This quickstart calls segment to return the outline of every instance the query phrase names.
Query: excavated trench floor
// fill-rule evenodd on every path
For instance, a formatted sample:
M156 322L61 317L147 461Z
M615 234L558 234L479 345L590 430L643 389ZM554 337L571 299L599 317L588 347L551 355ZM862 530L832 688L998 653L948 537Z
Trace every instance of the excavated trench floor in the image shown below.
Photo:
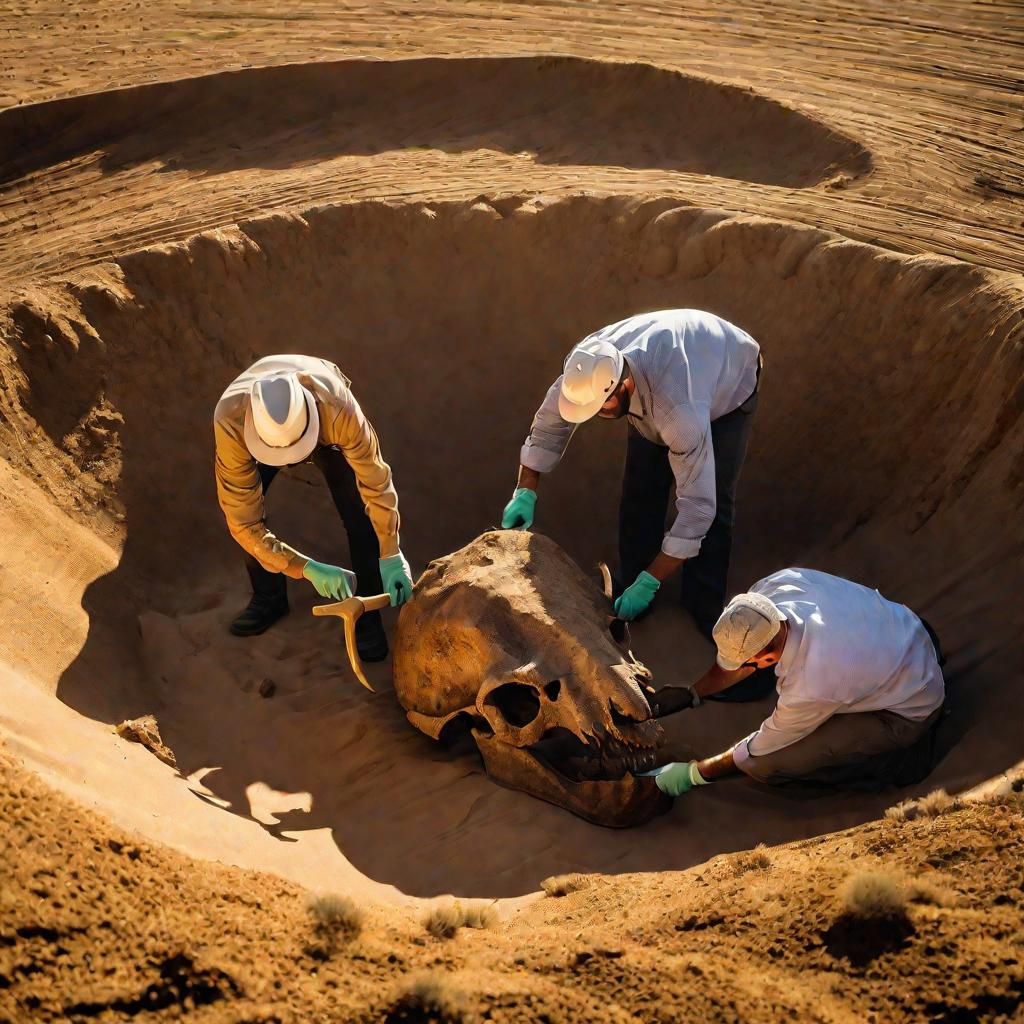
M245 573L214 501L210 416L219 393L239 370L264 353L299 351L333 358L350 377L393 468L401 504L403 545L416 569L494 525L514 483L518 446L565 350L583 334L636 311L679 306L707 308L739 323L762 342L767 369L738 504L733 589L785 565L808 565L851 576L917 609L935 624L950 655L948 708L936 772L919 790L970 785L1020 759L1024 738L1019 710L1021 521L1021 290L1017 279L941 259L899 256L815 230L655 201L511 199L492 204L344 204L260 219L133 254L13 296L3 316L1 432L8 455L0 495L4 574L20 582L3 600L1 732L45 776L115 819L195 854L275 871L316 887L367 888L382 897L523 895L554 872L680 869L727 850L815 835L874 817L906 792L797 799L735 780L691 796L642 830L605 831L488 780L476 755L449 755L408 726L390 691L387 665L370 667L378 694L359 688L346 665L338 624L309 615L316 594L293 584L293 614L259 639L230 638L225 625L246 599ZM536 525L586 567L612 557L624 427L600 422L580 430L561 467L545 484ZM277 484L268 504L274 529L301 549L343 562L344 537L321 480L302 468ZM662 684L692 680L712 655L681 611L667 601L633 633L635 650ZM668 721L667 756L710 755L748 733L771 710L769 702L705 707ZM155 712L180 774L112 735L110 722Z

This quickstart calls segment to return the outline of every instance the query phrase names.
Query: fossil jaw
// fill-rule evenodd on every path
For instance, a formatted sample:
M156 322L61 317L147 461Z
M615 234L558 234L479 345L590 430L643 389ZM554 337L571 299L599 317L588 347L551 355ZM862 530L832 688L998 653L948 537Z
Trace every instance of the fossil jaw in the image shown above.
M626 772L619 778L588 779L574 780L542 755L537 757L529 748L513 748L499 742L482 731L474 729L473 735L490 776L500 783L560 806L589 821L602 826L621 828L642 824L671 807L671 800L662 794L651 778L638 778Z

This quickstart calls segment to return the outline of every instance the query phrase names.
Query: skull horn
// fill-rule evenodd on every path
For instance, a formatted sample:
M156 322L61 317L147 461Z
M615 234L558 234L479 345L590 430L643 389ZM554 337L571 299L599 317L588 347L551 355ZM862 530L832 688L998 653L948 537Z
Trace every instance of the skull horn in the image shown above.
M355 631L356 622L364 612L378 610L391 605L390 594L380 594L368 597L352 596L340 602L314 606L312 610L315 616L338 616L343 620L346 649L351 666L359 682L371 692L375 692L364 673L357 649Z
M620 648L631 655L630 647L631 640L628 622L613 615L609 620L609 630L613 639ZM602 580L603 592L609 603L613 603L613 585L611 573L607 564L602 561L598 565Z

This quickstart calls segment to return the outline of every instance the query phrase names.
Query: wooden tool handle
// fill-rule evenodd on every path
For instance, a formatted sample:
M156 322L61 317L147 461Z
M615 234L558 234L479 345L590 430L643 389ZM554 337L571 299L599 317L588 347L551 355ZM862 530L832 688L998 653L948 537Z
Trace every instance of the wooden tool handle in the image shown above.
M313 606L312 613L317 616L327 616L334 615L343 617L346 611L352 606L349 602L358 601L361 606L360 614L366 611L380 610L390 605L390 595L385 593L366 597L358 596L354 598L347 598L342 601Z

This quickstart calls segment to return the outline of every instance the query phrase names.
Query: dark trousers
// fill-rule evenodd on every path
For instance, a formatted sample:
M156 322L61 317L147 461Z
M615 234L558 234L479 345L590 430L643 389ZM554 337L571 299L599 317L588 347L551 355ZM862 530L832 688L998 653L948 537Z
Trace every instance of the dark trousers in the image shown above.
M338 446L323 446L316 449L311 458L324 477L348 537L353 572L357 574L357 593L365 595L379 594L383 588L379 567L379 543L357 487L354 472ZM271 601L286 601L286 575L267 571L255 558L246 553L245 562L255 595ZM265 496L280 468L258 463L258 469Z
M741 769L749 776L763 783L807 788L828 787L874 790L890 785L909 785L920 781L929 774L934 763L935 735L944 710L941 706L923 721L912 721L890 711L864 712L834 715L807 736L788 746L765 755L751 756Z
M701 632L710 637L713 626L724 607L733 531L736 486L745 456L757 397L756 391L741 407L711 423L711 433L715 467L716 515L697 555L684 563L681 581L681 601L694 617ZM668 448L651 442L630 427L620 503L619 526L619 588L627 587L651 562L660 550L665 532L669 501L675 490L675 482L668 456Z

